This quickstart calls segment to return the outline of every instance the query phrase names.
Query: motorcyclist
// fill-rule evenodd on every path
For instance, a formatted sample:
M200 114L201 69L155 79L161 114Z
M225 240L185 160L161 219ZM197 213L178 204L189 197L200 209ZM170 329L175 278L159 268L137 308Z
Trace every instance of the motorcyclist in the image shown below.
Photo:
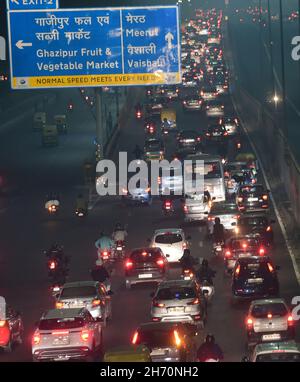
M213 235L214 243L220 243L225 241L225 233L224 226L221 224L219 216L215 218L215 223L213 229Z
M53 193L49 193L46 198L45 209L47 209L47 210L53 205L54 205L58 208L60 204L60 200L58 194Z
M76 201L76 210L81 211L82 211L86 212L87 210L87 202L82 194L78 194Z
M107 236L102 232L101 231L99 239L95 242L95 247L100 250L111 250L114 246L114 242L111 238Z
M91 271L91 276L95 282L96 281L103 283L110 278L110 274L109 273L105 267L100 259L98 259L94 267Z
M117 223L115 227L114 231L112 235L112 239L113 239L115 243L119 241L124 242L126 238L127 234L125 227L124 227L119 223Z
M49 260L52 259L56 260L61 267L62 265L65 269L67 267L69 262L69 258L64 254L63 248L56 243L54 243L46 253L46 255Z
M215 275L216 272L212 269L210 268L208 264L208 260L204 259L203 260L200 267L196 272L196 276L199 281L207 280L209 283L209 284L213 285L213 281L212 279Z
M162 125L162 129L169 129L171 124L170 123L167 118L164 118L163 121Z
M135 104L135 112L141 111L142 109L142 104L141 106L140 102L137 102L136 106Z
M214 335L210 334L209 333L206 337L205 341L198 349L197 354L197 358L200 362L204 362L208 360L213 360L218 361L223 359L224 357L223 352L220 347L215 341Z
M141 159L142 153L143 155L143 150L136 144L135 148L132 153L135 155L136 159Z
M182 256L179 261L181 265L183 271L185 269L189 269L193 270L195 265L197 264L196 260L191 254L189 249L185 249Z
M209 203L211 200L211 196L210 192L206 189L204 192L204 201L205 203Z

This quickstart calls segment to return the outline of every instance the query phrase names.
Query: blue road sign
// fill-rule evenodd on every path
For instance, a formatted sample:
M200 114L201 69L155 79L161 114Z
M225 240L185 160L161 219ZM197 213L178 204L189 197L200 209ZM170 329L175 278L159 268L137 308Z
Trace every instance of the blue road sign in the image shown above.
M173 84L181 82L181 75L178 7L174 6L162 7L79 9L15 12L8 12L12 88L17 89L60 87L140 85L161 84Z
M6 0L7 2L7 10L27 10L46 9L55 9L59 8L59 0Z

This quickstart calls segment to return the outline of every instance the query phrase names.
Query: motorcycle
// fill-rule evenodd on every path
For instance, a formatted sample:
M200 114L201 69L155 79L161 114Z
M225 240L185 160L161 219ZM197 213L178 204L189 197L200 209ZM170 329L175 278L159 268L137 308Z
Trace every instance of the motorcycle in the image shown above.
M137 109L139 110L136 110L135 115L136 115L136 119L141 119L142 117L142 113L141 109Z
M120 259L124 258L125 252L125 246L124 241L116 241L115 246L115 257L118 259Z
M204 279L200 281L200 288L205 299L207 303L210 302L215 292L214 287L211 281L207 279Z
M182 270L182 274L181 277L185 280L193 280L195 277L194 270L190 268L187 268Z
M67 107L67 110L71 112L73 111L74 107L72 103L69 103Z
M216 256L220 256L222 254L224 243L224 241L217 241L219 242L214 242L213 245L213 254Z
M114 259L114 254L112 249L98 249L98 258L102 260L103 262L103 264L108 263L110 263L114 262L115 258Z
M162 207L164 214L167 215L174 212L174 208L173 203L172 201L168 199L163 202Z
M86 216L87 214L87 210L83 209L76 209L75 213L77 217L81 218Z
M145 131L147 135L151 136L155 135L156 129L155 130L155 125L152 123L147 123L145 126Z
M51 215L53 215L57 213L59 208L59 206L55 204L52 204L48 206L48 213Z

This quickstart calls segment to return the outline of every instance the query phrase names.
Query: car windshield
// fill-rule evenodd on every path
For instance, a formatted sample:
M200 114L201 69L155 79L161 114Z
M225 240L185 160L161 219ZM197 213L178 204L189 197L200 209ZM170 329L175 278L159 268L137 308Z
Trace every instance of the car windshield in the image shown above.
M238 210L236 204L228 204L216 203L218 204L214 204L211 210L211 213L214 214L218 213L221 214L231 214L237 212L238 212Z
M254 187L248 186L241 188L241 192L244 194L249 194L247 193L254 194L262 194L263 192L263 187L261 186L256 186Z
M182 235L177 233L166 233L164 234L160 234L155 237L155 242L159 244L171 244L178 243L182 241L183 241Z
M161 257L161 252L156 249L146 249L144 250L140 250L132 252L132 253L130 256L131 260L132 260L137 263L152 262L154 262Z
M287 315L288 311L286 307L283 303L273 303L271 304L259 304L254 306L251 313L253 317L258 318L268 318L268 315L272 314L272 317L282 317Z
M239 224L243 226L266 226L268 223L267 219L264 217L253 217L249 218L241 218Z
M173 299L179 300L195 298L196 297L196 293L194 289L190 287L171 287L169 288L165 288L159 289L158 294L157 292L156 298L160 300L175 300Z
M276 351L271 353L258 355L256 359L256 362L300 362L300 353L298 352L286 352Z
M150 348L175 346L175 342L174 335L170 329L164 330L166 329L156 329L154 330L150 330L140 331L139 334L137 341L137 344L143 344L150 347Z
M79 328L83 326L84 322L83 318L79 317L74 317L76 318L68 318L60 319L62 318L48 319L42 319L39 323L38 329L41 330L53 330L70 329Z
M92 297L96 295L97 293L95 286L81 286L77 287L67 287L63 288L62 292L60 296L62 298L67 298L86 297Z

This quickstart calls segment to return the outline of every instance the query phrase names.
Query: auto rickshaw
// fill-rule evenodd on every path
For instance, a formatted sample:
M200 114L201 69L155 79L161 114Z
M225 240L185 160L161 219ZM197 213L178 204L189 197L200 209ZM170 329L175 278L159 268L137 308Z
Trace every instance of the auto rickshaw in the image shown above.
M58 133L61 134L67 134L68 126L67 119L66 115L62 114L63 115L55 115L54 118L54 122L57 128Z
M128 346L118 347L106 352L103 359L104 362L151 362L150 352L148 348L142 345L137 345L139 346Z
M42 131L46 124L46 113L44 112L35 112L33 118L33 130L36 131Z
M47 125L43 128L42 133L42 145L45 146L57 146L58 144L58 135L57 126L55 125Z
M173 131L177 131L176 118L176 110L172 108L163 108L161 111L161 127L163 134L168 134L168 133Z

